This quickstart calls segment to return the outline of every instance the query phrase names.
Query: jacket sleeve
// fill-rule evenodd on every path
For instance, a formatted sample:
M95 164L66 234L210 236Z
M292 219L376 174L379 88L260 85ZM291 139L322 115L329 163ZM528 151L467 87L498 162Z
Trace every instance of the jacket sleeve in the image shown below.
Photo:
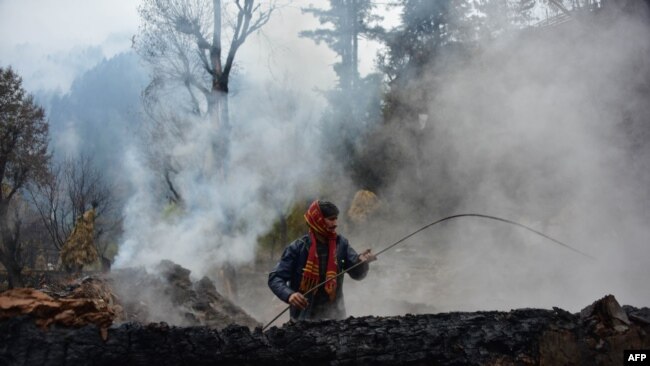
M289 296L295 292L295 291L288 286L288 283L291 279L292 273L294 273L294 269L297 264L298 256L298 250L296 245L293 243L286 248L285 249L280 260L269 274L268 281L268 286L275 295L283 301L288 303Z
M345 268L346 270L359 262L359 256L353 248L349 244L346 238L345 243L347 248L345 258ZM350 276L352 278L356 280L361 280L366 277L369 270L369 263L364 263L347 272Z

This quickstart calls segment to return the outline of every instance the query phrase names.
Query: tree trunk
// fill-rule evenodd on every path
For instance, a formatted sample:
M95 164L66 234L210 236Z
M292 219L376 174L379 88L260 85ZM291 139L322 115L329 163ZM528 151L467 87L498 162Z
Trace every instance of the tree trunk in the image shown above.
M22 276L22 268L11 261L4 261L3 259L2 264L4 265L7 272L8 284L8 288L10 289L24 287L24 282Z
M17 240L6 233L3 228L2 239L2 248L0 248L0 263L2 263L6 270L8 279L8 288L11 289L19 287L24 287L24 282L22 276L22 265L17 258L20 255Z
M22 270L22 266L19 260L20 256L20 248L18 238L18 233L14 234L8 224L8 203L3 201L0 205L0 261L6 269L8 277L8 285L9 289L19 287L23 287L24 283L21 274Z
M352 23L352 46L351 53L352 51L351 64L351 87L354 91L358 86L359 75L358 70L358 52L359 22L359 17L358 0L353 0L352 9L351 19Z
M215 131L214 139L212 147L213 161L225 180L227 174L227 168L229 156L230 140L231 127L229 115L228 97L227 86L224 82L214 81L212 90L208 100L208 115Z
M5 247L0 249L0 262L4 266L7 273L8 287L10 289L24 287L24 282L22 276L22 267L14 258L11 247L12 247L12 244L8 244L3 238L3 243L1 244Z

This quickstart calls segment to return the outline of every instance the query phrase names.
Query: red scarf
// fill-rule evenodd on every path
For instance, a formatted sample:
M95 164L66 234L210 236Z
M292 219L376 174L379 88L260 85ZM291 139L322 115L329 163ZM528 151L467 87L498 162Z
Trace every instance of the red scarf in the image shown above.
M331 301L335 300L337 283L336 278L337 273L336 248L336 244L337 234L328 231L321 211L317 199L309 207L304 216L309 226L309 234L311 243L306 264L303 270L303 273L299 289L301 293L305 293L318 284L320 279L319 262L316 246L318 245L316 238L316 233L328 239L328 258L326 274L326 280L328 280L324 286L325 291L328 295Z

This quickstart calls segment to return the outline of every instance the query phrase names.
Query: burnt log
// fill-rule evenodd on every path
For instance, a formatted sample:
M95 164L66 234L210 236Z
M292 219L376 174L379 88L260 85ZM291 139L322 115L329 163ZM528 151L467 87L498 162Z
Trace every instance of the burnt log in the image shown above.
M246 327L234 325L218 330L205 327L172 327L162 323L147 324L127 323L109 328L107 340L103 340L94 324L75 329L53 326L46 330L39 329L29 317L14 317L0 322L0 364L5 365L179 365L289 365L391 365L395 364L426 365L617 365L623 364L623 350L628 349L650 349L649 308L638 309L631 306L620 307L613 296L607 296L576 315L561 309L521 309L508 312L465 312L387 317L364 317L335 321L303 322L274 327L263 333L259 327L252 332Z

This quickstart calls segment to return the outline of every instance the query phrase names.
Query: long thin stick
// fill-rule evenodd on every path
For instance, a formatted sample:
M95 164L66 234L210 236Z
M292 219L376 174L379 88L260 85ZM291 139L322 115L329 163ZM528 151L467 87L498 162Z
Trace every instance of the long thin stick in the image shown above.
M578 250L541 232L519 223L509 220L493 216L481 214L470 213L466 214L459 214L446 217L428 224L413 232L390 245L375 254L376 257L415 235L433 226L448 220L464 217L476 217L494 220L506 223L520 227L532 232L585 257L595 260L596 258L588 254ZM360 261L347 269L339 273L334 277L328 279L320 283L302 295L306 295L305 296L315 291L330 281L339 277L360 265L364 263ZM288 306L261 329L264 330L276 321L280 317L290 309L290 306Z

